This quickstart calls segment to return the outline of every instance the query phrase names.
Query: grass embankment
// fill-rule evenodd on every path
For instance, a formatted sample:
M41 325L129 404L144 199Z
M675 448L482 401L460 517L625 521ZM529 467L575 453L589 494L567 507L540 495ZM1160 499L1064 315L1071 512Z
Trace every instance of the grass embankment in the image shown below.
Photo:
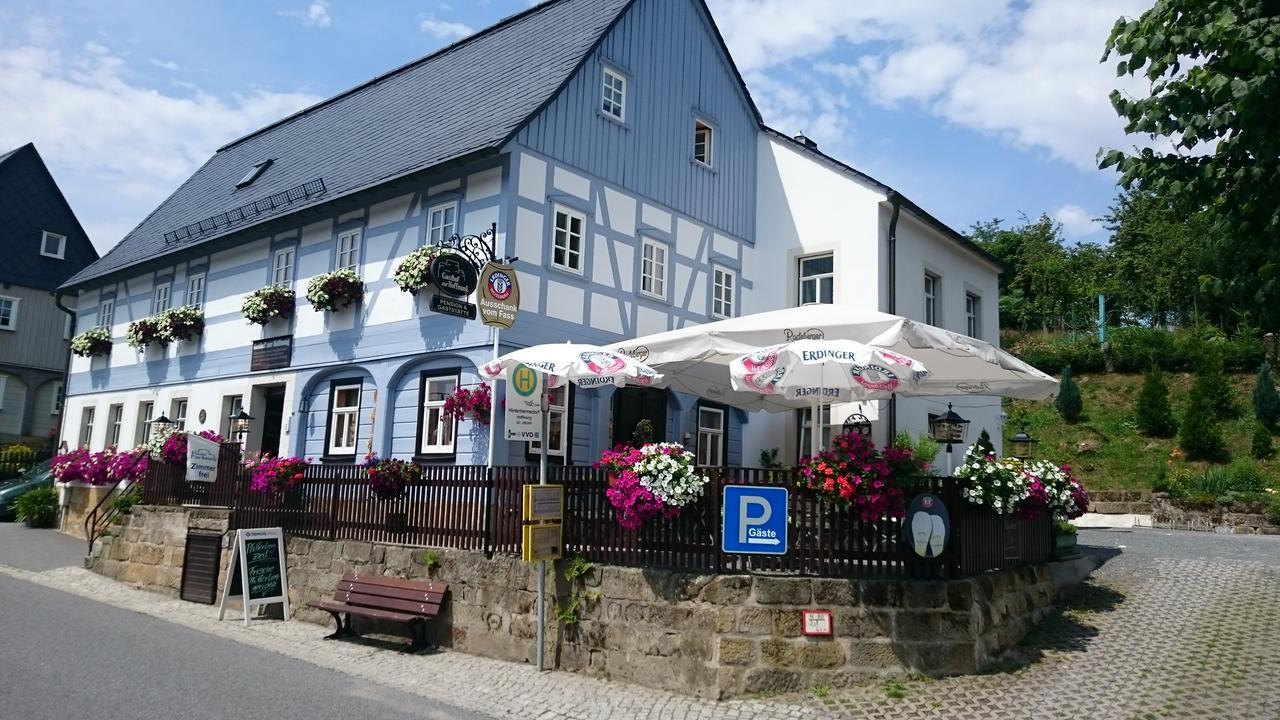
M1202 473L1211 463L1185 461L1171 456L1177 447L1177 438L1150 438L1139 433L1136 423L1136 404L1143 380L1142 375L1103 374L1077 376L1083 398L1084 412L1079 422L1069 425L1057 414L1052 401L1005 400L1007 414L1005 443L1025 423L1027 432L1040 441L1033 451L1034 456L1071 465L1089 489L1124 490L1149 490L1174 468L1184 467ZM1223 422L1222 429L1232 460L1255 463L1270 487L1280 487L1280 456L1267 461L1252 460L1250 452L1253 424L1251 399L1256 375L1230 375L1235 392L1236 417ZM1192 373L1167 373L1170 401L1177 418L1186 410L1193 377ZM1280 438L1275 438L1276 445L1280 448Z

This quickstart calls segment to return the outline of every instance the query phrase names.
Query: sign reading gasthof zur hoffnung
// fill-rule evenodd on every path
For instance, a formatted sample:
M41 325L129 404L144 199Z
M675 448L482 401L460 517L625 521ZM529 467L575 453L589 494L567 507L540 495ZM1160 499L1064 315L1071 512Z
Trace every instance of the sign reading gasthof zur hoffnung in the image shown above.
M543 374L525 365L519 365L509 371L505 389L505 432L507 440L524 441L542 441L541 404L541 396L544 391Z

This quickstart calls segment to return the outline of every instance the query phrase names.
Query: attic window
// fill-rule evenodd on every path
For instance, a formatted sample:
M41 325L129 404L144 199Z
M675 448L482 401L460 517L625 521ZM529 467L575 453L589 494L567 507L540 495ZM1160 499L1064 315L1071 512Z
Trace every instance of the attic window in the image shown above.
M43 230L40 255L57 259L64 259L65 255L66 236Z
M269 167L273 164L274 159L268 159L253 166L236 184L236 189L244 188L251 184Z

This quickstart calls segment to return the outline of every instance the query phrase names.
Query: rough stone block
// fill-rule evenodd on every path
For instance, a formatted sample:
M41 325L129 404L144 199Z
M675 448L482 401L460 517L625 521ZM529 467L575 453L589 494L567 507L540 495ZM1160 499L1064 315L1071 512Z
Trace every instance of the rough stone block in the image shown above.
M862 604L869 607L889 608L899 606L902 598L902 584L896 581L884 580L869 580L860 583L859 590Z
M809 639L803 645L799 647L797 652L800 666L811 669L818 668L834 668L842 665L846 658L844 650L841 645L832 639Z
M954 611L968 611L973 607L974 599L974 585L972 580L955 580L947 583L947 602L950 609Z
M773 604L804 605L812 602L812 590L810 580L802 578L784 578L756 577L755 582L755 593L756 601L761 604Z
M356 562L369 562L371 557L372 549L372 544L365 542L347 541L342 544L342 557L346 560Z
M977 654L974 642L961 642L957 643L920 643L898 644L897 651L905 665L911 670L932 676L939 676L976 673L978 669Z
M893 620L892 613L887 611L856 609L845 609L837 608L833 613L833 632L838 637L865 638L891 638L893 631Z
M754 635L772 635L774 625L773 620L773 611L767 608L745 607L738 611L738 621L737 628L739 633Z
M859 585L855 581L831 579L815 579L811 581L813 592L813 601L821 605L832 606L856 606L860 601Z
M733 608L725 607L723 608L718 608L714 611L712 619L716 632L721 633L726 633L733 632L736 622L736 615Z
M722 665L745 666L753 664L757 657L757 646L755 641L749 638L733 637L720 637L718 643L718 660Z
M700 599L706 602L722 605L731 605L735 606L743 604L750 595L752 582L751 578L743 576L722 576L712 580L702 588Z
M370 559L371 563L379 564L384 562L387 548L387 546L379 544L372 547Z
M970 613L938 611L921 612L917 611L901 611L895 614L894 640L900 642L931 642L946 640L972 639L974 635Z
M603 574L601 580L600 591L604 597L614 599L638 601L653 601L657 599L651 586L641 570L636 568L607 567L603 569ZM533 579L536 585L536 573Z
M707 632L694 633L686 632L667 636L673 640L677 641L678 654L683 657L701 661L708 661L712 659L713 653L713 636ZM672 652L667 655L675 655L677 652Z
M858 668L872 669L877 671L900 668L904 666L898 656L893 643L887 639L852 639L847 641L846 648L847 661L849 665Z
M760 653L762 662L775 667L792 667L797 665L797 648L793 643L787 640L776 638L770 638L760 642Z
M801 628L802 628L800 610L775 610L773 614L773 635L787 638L802 636Z
M795 671L764 668L758 668L747 672L743 682L743 690L747 693L766 693L771 694L778 693L793 692L801 688L801 674Z
M948 583L944 581L920 580L903 583L903 607L914 609L932 609L944 606L947 602Z
M132 559L134 563L139 563L145 565L157 565L161 563L164 558L165 549L161 546L148 544L136 546Z

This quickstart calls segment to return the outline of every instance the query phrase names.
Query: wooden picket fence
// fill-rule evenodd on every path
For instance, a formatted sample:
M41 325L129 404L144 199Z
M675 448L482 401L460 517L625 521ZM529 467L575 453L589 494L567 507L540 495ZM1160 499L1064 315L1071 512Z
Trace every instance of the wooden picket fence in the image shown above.
M605 564L721 574L760 573L859 578L956 578L1049 560L1052 548L1052 525L1046 513L1027 518L1005 517L963 501L955 484L947 478L922 477L904 489L908 499L921 492L935 493L949 510L952 536L940 558L920 559L910 545L902 519L884 518L868 521L799 487L793 471L744 468L703 468L712 477L703 498L670 521L652 521L638 531L624 530L617 522L605 493L608 479L593 467L550 467L548 480L565 488L564 553ZM215 483L186 482L181 466L152 462L143 489L143 501L148 504L217 506L231 508L233 528L278 527L298 537L473 550L493 555L521 553L523 485L538 483L538 468L426 465L422 478L394 499L381 499L372 493L361 465L312 465L301 485L282 495L268 495L249 490L250 473L241 466L234 446L225 446ZM728 485L789 487L788 553L776 557L722 553L719 534L723 488Z

